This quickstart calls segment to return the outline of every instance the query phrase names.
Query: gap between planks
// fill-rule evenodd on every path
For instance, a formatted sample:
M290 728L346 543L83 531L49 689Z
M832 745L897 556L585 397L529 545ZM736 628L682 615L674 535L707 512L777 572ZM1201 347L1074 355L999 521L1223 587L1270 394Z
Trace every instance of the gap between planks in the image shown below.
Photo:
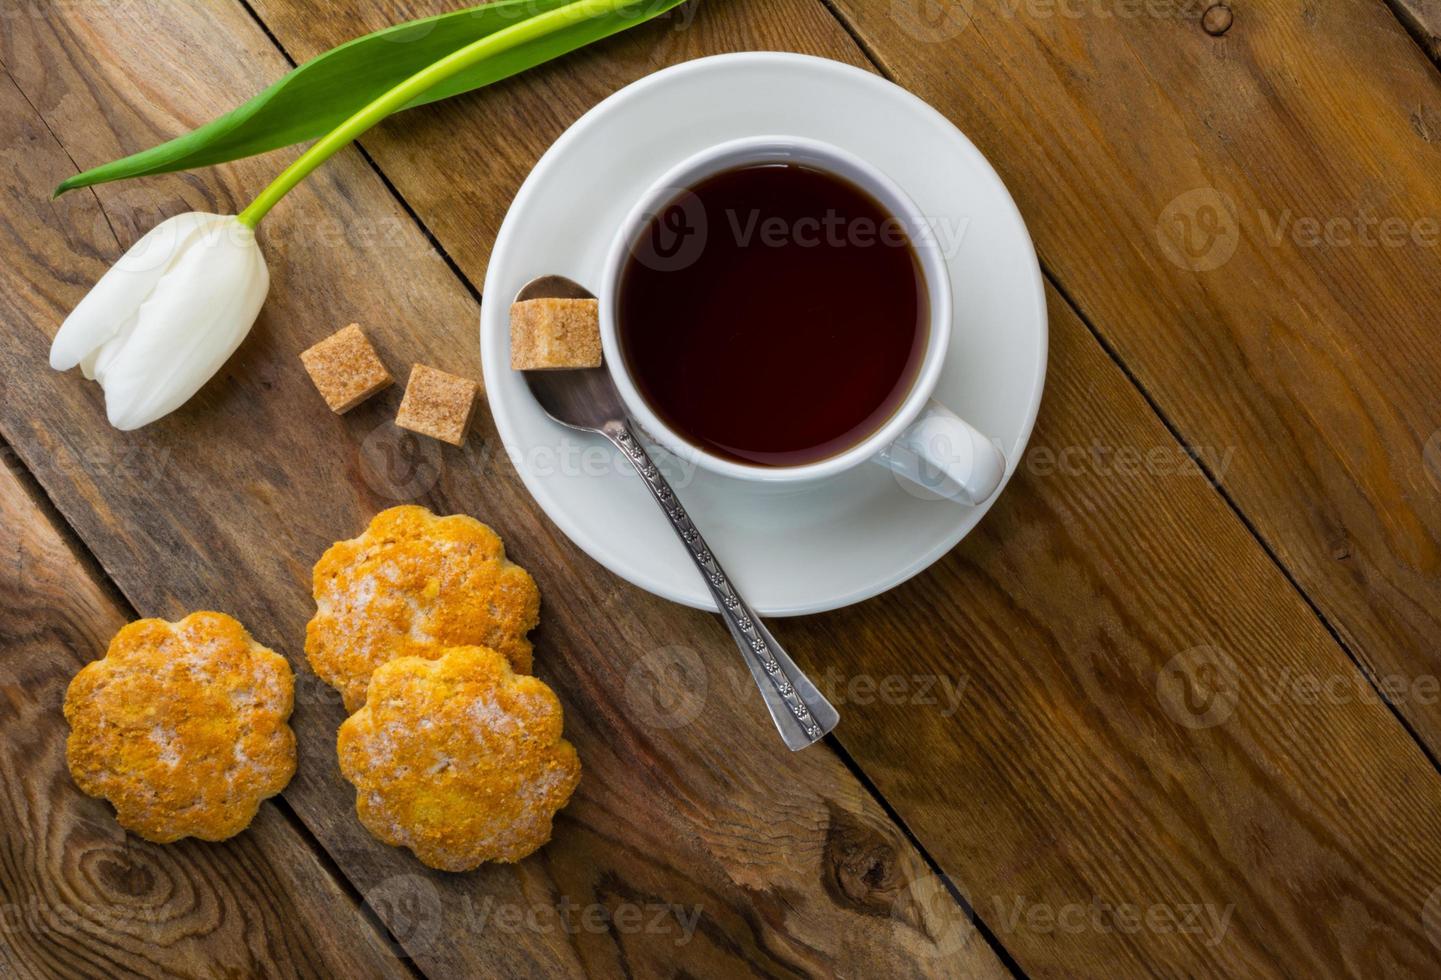
M1038 254L1038 261L1044 279L1051 284L1106 354L1140 395L1167 431L1204 474L1206 480L1294 590L1395 720L1417 746L1437 774L1441 776L1441 762L1315 601L1218 478L1177 424L1164 412L1159 403L1054 273ZM1422 37L1437 40L1406 7L1417 0L1378 0L1387 6L1436 68L1441 71L1441 49L1430 45ZM898 85L896 75L832 0L816 0L833 17L879 74Z
M1441 70L1441 6L1436 6L1436 0L1382 0L1431 62Z
M0 59L0 69L29 108L34 117L45 130L54 144L58 147L79 174L83 170L51 127L48 121L21 86L2 59ZM95 201L100 214L105 221L111 235L119 245L120 239L94 186L84 188ZM46 497L45 502L47 510L55 510ZM69 527L68 522L63 522L65 527ZM108 583L110 577L104 576ZM6 451L11 451L7 444ZM30 475L26 469L26 476Z
M861 786L867 791L916 850L933 874L964 912L968 919L1008 971L1020 980L1029 980L1029 976L995 932L985 921L967 897L924 846L901 815L889 802L860 765L831 731L823 738Z

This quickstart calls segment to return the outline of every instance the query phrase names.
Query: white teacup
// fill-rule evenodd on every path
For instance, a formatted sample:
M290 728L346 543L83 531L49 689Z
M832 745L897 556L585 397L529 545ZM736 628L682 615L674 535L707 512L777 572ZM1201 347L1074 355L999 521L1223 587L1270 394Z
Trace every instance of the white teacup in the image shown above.
M618 230L610 248L598 292L601 334L606 364L632 417L667 450L712 472L739 479L771 483L809 481L827 478L869 461L885 465L901 477L939 495L970 504L981 504L996 491L1006 470L1005 458L993 441L931 397L942 371L952 329L952 300L949 274L934 232L912 200L888 176L856 156L825 142L785 136L762 136L726 142L697 153L661 176L634 206ZM804 164L846 179L871 195L904 226L920 262L929 300L927 346L912 387L891 418L860 442L824 460L789 466L756 465L722 458L693 444L668 427L647 404L629 374L617 322L619 283L634 244L659 212L685 191L713 174L748 165L780 162Z

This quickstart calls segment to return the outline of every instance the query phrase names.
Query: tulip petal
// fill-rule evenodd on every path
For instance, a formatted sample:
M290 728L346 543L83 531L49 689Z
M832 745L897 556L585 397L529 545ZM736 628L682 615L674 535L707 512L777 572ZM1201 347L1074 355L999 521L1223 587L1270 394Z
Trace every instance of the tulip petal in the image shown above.
M136 322L113 357L107 356L101 377L110 423L122 431L139 428L177 409L196 393L220 368L249 333L269 290L269 274L253 232L230 216L224 225L214 227L191 241L181 256L164 272L138 310Z
M209 225L226 220L225 216L196 213L185 213L166 220L138 240L102 277L62 324L53 341L50 357L51 368L64 371L83 363L87 377L93 377L94 355L127 324L163 276L184 252L186 244L194 234Z

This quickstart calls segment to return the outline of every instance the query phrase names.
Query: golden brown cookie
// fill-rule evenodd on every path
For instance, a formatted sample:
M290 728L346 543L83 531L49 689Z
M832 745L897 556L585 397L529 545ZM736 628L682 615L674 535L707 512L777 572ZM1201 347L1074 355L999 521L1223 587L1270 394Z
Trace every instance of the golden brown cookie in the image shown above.
M214 841L231 837L249 825L262 801L286 787L296 769L295 737L287 722L293 707L294 675L284 658L254 641L241 623L222 613L197 612L176 623L150 618L126 625L112 640L105 658L86 665L69 684L63 711L71 727L66 756L73 778L84 793L110 800L122 826L153 842L167 843L189 836Z
M507 559L502 541L487 525L463 515L439 518L421 506L399 506L379 513L360 537L334 544L314 567L313 592L318 611L307 627L306 652L315 673L341 692L348 712L364 704L366 687L375 668L400 656L436 657L445 646L484 645L503 653L517 672L530 673L533 648L525 635L538 623L540 594L530 574Z
M503 655L482 646L445 649L439 659L408 657L389 662L373 673L365 706L341 724L338 740L339 763L344 777L357 787L357 812L363 825L382 842L411 849L425 865L447 871L467 871L486 861L515 862L549 841L554 814L567 803L580 777L580 763L574 748L561 737L564 716L551 688L535 677L514 674Z

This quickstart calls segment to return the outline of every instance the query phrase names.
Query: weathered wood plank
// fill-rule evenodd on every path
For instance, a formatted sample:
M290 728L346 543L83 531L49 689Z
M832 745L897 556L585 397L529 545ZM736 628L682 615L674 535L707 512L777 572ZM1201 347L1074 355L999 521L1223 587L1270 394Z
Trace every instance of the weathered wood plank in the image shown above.
M409 977L410 973L341 885L332 878L314 849L272 804L266 803L249 831L221 845L192 841L162 847L128 835L115 823L109 804L83 795L70 780L63 749L68 731L60 709L69 680L84 664L100 656L127 615L65 543L9 466L17 463L7 447L0 448L0 507L4 560L0 565L0 976L212 976Z
M1062 16L1050 5L981 0L948 5L839 0L835 6L897 79L947 113L988 154L1015 192L1048 269L1186 439L1206 460L1260 535L1426 741L1441 756L1441 705L1413 691L1436 683L1441 662L1441 400L1435 395L1441 340L1432 315L1441 297L1436 265L1441 249L1441 77L1383 4L1368 0L1302 4L1273 0L1235 5L1235 22L1221 38L1205 33L1193 4L1138 5L1129 16L1099 16L1112 5L1081 5L1081 16Z
M1054 295L1052 384L1027 469L983 527L935 571L882 600L806 622L794 650L844 650L844 667L828 675L833 694L850 707L838 736L925 844L959 880L980 914L1030 974L1045 975L1333 974L1380 968L1423 974L1435 955L1422 914L1441 879L1441 857L1430 841L1441 815L1436 773L1383 708L1367 698L1364 680L1059 297ZM504 167L489 165L494 126L467 126L447 110L404 117L366 140L375 158L464 271L480 281L494 228L483 201L507 201L530 164L593 96L587 80L610 72L609 49L578 56L575 104L559 86L491 92L468 101L466 118L533 120L507 132ZM397 13L331 5L330 16L312 21L276 0L256 8L283 44L301 59ZM740 2L702 8L695 29L742 16ZM1244 450L1226 443L1205 458L1220 473ZM1214 718L1205 712L1208 683L1224 683ZM463 186L468 207L452 208L444 188ZM643 32L615 44L623 53L644 50ZM828 43L822 52L854 60L855 49ZM916 45L895 55L920 60L932 48Z
M261 323L230 365L184 412L133 435L107 429L95 387L44 368L48 340L63 315L118 251L111 224L126 243L162 214L200 208L230 212L278 166L274 159L98 190L50 202L47 190L75 165L128 152L216 113L284 70L279 55L239 6L57 4L0 36L0 59L25 92L0 88L1 312L8 327L0 338L0 427L138 610L161 616L219 604L296 663L303 688L294 720L304 761L285 797L425 970L442 975L667 974L681 962L690 974L1002 975L1004 970L896 827L829 749L784 754L753 697L715 698L688 728L669 725L648 652L682 643L716 656L714 682L740 687L746 675L711 618L643 600L582 558L537 515L485 424L462 452L401 439L390 422L400 395L393 391L340 419L329 414L311 389L295 355L339 324L358 318L397 372L416 360L477 377L474 302L356 153L339 157L273 216L263 235L275 286ZM542 585L546 603L537 642L537 671L556 687L587 770L576 798L559 821L555 842L533 860L465 875L429 874L403 852L377 844L358 826L333 756L340 706L303 666L301 639L310 612L309 565L332 540L354 534L377 509L414 496L442 511L468 511L493 524Z

